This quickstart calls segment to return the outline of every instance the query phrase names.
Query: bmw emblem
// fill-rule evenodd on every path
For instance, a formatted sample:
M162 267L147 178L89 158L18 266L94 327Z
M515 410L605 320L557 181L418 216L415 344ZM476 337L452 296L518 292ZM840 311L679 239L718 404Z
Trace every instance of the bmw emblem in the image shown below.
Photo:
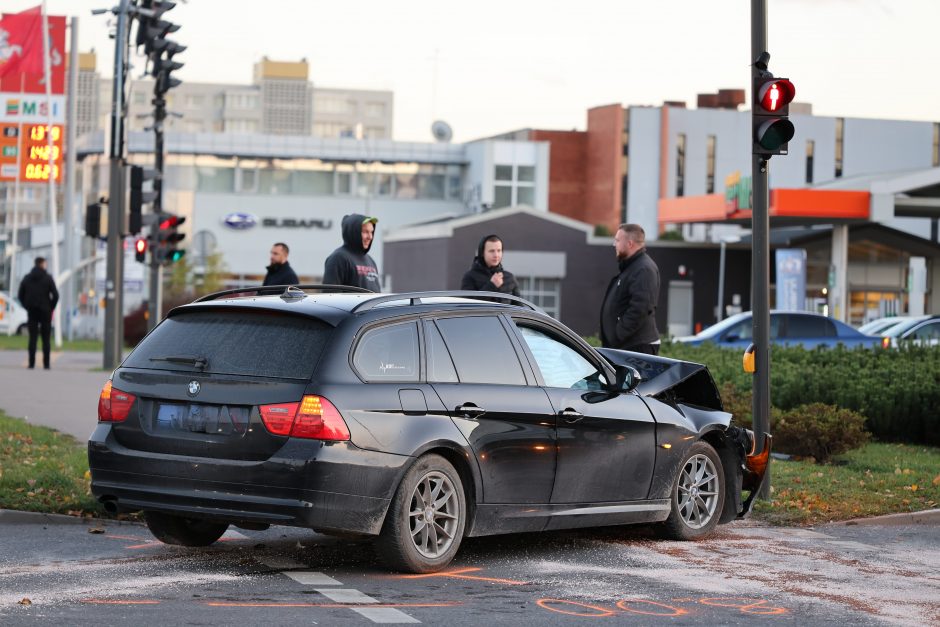
M189 382L188 387L188 394L194 398L200 392L201 386L198 381L193 380Z
M257 218L253 215L248 213L235 212L226 215L223 219L223 223L228 227L235 230L246 230L255 226L257 222Z

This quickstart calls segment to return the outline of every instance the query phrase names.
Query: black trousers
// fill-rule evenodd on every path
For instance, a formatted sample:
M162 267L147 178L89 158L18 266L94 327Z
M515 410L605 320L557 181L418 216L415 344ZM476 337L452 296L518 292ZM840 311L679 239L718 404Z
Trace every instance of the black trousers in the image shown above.
M624 350L640 353L654 355L654 356L659 354L660 344L644 344L642 345L637 345L626 347Z
M51 312L46 312L36 309L30 309L28 312L28 330L29 334L28 347L28 364L31 369L35 366L35 360L38 336L41 334L42 339L43 357L43 366L48 369L50 366L50 361L51 343L50 339L51 329Z

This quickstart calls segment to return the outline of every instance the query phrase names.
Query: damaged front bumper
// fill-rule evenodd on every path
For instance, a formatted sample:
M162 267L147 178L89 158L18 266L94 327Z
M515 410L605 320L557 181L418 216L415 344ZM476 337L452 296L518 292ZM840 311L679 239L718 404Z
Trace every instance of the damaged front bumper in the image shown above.
M734 486L740 485L739 490L748 492L747 498L740 502L736 518L743 518L748 514L763 482L768 466L772 441L771 434L764 433L761 447L757 453L757 438L751 430L729 425L725 435L733 442L737 451L737 468L740 472L739 478L740 484L736 480Z

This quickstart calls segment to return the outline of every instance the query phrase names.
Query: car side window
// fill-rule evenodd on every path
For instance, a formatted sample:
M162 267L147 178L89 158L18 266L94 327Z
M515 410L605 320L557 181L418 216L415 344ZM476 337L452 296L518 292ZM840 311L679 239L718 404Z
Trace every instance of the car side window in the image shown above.
M800 315L788 315L787 326L787 337L794 338L817 338L835 336L834 328L830 330L831 323L824 318L812 316Z
M913 339L928 340L936 339L940 338L940 322L926 324L915 330L909 337Z
M753 340L753 324L752 319L748 318L730 328L722 337L723 341ZM780 315L771 315L770 320L770 339L776 339L779 337L780 319Z
M455 383L459 381L452 358L437 327L433 321L425 321L425 333L427 364L427 380L430 382Z
M461 383L472 383L518 385L526 385L526 379L514 348L499 319L495 316L468 316L437 319L437 324L452 358Z
M353 360L354 367L364 379L371 382L386 381L399 381L410 382L419 380L419 343L416 323L410 322L376 328L368 331L357 345Z
M564 343L538 330L517 324L519 330L535 360L547 387L570 389L599 390L605 389L606 379L602 373L576 350Z

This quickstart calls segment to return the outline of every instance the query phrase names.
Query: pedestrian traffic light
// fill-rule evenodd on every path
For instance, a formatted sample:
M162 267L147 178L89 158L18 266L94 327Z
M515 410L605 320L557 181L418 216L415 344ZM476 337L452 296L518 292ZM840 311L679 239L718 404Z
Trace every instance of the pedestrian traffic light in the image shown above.
M156 175L156 171L135 165L130 167L130 184L128 230L129 234L139 234L143 224L143 206L153 202L157 195L155 191L144 191L145 182L153 181Z
M795 88L792 82L784 78L775 78L768 72L764 72L753 80L752 99L753 154L770 156L787 154L789 141L794 136L795 128L788 118L789 106L795 95Z
M154 244L152 250L154 261L159 264L168 265L176 262L183 258L185 251L178 248L180 242L185 238L185 234L178 232L179 227L187 218L167 213L161 213L155 231Z
M151 75L155 78L154 93L158 101L170 89L182 83L179 79L171 77L170 73L183 67L183 63L172 61L175 55L184 51L186 47L166 38L168 34L178 31L181 26L162 19L163 14L175 7L177 3L165 0L142 0L137 10L138 26L135 40L138 48L142 47L151 63Z
M138 237L135 242L135 258L137 262L145 263L146 259L146 254L148 246L147 239L142 237Z
M101 236L101 202L95 202L86 206L85 223L85 231L87 237L98 238Z

